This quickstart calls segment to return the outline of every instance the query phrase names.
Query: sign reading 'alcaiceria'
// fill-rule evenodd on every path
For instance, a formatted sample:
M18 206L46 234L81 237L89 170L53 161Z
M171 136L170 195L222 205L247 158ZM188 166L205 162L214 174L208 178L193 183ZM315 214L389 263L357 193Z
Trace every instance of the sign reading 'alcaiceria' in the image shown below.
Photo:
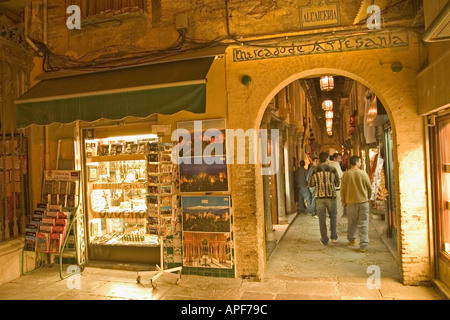
M324 26L334 26L340 24L340 12L338 3L334 3L330 4L326 1L322 0L312 0L309 6L300 8L300 14L301 28L314 28Z
M280 44L279 46L256 47L248 46L233 49L233 56L234 62L238 62L256 60L313 54L343 52L362 50L378 49L394 47L405 47L409 45L409 38L407 30L398 32L391 32L369 33L365 35L334 37L329 39L325 38L310 39L309 41Z

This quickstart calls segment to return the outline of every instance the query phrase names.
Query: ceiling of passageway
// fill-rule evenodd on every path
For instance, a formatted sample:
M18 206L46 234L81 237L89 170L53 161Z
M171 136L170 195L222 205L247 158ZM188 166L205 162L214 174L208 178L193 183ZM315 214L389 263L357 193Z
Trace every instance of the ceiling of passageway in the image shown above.
M320 90L320 77L301 79L300 82L305 92L312 109L312 112L321 127L325 128L325 113L322 107L322 102L325 100L332 100L333 102L334 121L337 125L341 123L344 107L348 102L348 98L354 82L354 80L341 76L334 76L334 83L335 85L333 90L328 92Z

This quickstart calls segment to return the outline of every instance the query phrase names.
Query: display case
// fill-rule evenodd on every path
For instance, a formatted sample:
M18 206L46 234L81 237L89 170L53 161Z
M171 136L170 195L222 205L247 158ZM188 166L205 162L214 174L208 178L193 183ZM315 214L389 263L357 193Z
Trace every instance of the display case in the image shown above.
M172 185L174 174L171 159L171 144L159 144L157 135L147 135L143 136L128 136L101 138L88 138L84 140L85 152L86 209L87 209L89 256L90 260L156 263L159 262L159 235L172 227L172 206L173 202Z

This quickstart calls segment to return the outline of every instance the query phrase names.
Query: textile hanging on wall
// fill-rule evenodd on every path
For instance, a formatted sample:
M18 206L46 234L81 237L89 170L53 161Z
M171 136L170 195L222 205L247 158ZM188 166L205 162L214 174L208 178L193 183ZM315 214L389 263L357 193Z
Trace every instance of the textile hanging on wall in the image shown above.
M377 195L376 200L380 200L383 201L387 200L388 192L388 191L385 186L385 177L384 168L382 168L380 174L380 182Z
M381 184L381 172L383 168L384 161L385 160L378 156L376 169L372 178L372 195L370 200L374 201L375 200L377 199L378 191Z
M376 141L375 131L375 127L369 127L368 119L367 118L370 107L370 102L371 104L370 96L371 98L372 94L369 89L367 93L366 91L365 103L364 122L364 135L366 143L367 144L375 143Z
M376 166L378 159L378 154L376 154L373 159L370 170L370 174L369 176L371 181L373 184L373 180L374 174L376 170L377 166Z

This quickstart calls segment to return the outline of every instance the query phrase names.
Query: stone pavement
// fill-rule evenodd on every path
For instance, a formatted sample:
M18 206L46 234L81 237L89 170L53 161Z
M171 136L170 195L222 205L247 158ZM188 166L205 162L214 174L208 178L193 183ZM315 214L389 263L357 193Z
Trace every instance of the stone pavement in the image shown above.
M309 216L301 215L296 218L269 258L266 272L260 281L183 275L180 284L176 286L172 277L164 276L157 281L158 287L154 290L150 284L150 276L143 276L140 285L136 281L136 272L92 267L86 267L80 277L81 289L69 289L68 284L73 283L73 277L60 281L57 266L47 266L38 271L0 286L0 300L120 300L125 299L154 300L357 300L442 300L441 296L431 287L418 287L404 286L398 281L400 277L398 264L376 231L373 224L370 225L370 247L366 253L361 253L355 248L347 247L346 233L340 233L339 243L322 246L319 242L319 233L318 220ZM369 290L367 283L368 276L367 269L371 265L379 266L382 287Z

